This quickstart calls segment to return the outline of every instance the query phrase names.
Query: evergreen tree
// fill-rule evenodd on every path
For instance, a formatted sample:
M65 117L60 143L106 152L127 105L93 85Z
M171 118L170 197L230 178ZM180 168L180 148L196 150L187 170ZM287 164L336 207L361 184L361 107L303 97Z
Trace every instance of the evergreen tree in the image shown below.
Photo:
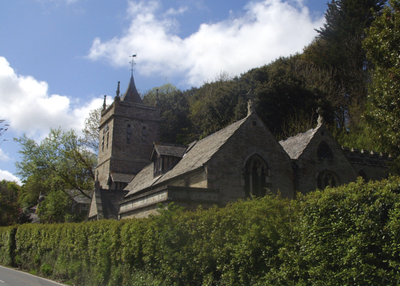
M369 65L366 59L366 53L362 46L362 41L365 37L365 29L369 27L383 8L386 0L332 0L328 5L327 11L325 14L326 23L317 31L318 35L315 41L306 48L304 52L304 57L318 66L332 70L333 77L332 79L337 88L336 101L338 105L334 107L340 120L336 123L342 128L347 128L357 124L359 119L364 110L367 96L367 90L366 85L369 78Z

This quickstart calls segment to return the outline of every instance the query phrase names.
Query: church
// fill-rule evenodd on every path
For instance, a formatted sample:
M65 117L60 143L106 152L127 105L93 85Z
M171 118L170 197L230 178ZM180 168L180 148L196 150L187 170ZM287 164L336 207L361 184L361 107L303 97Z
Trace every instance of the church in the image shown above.
M388 176L387 163L392 159L387 155L365 150L350 149L341 147L326 128L321 113L315 128L282 141L277 140L257 114L251 100L248 104L248 111L246 117L200 140L193 142L186 146L159 142L160 110L158 101L154 106L145 105L137 91L132 74L126 92L121 95L119 81L115 98L108 107L104 101L99 130L100 137L95 187L89 209L88 220L109 219L140 218L155 214L160 204L166 206L172 202L191 210L201 206L205 208L216 205L221 207L236 200L265 195L267 191L278 192L284 197L294 198L297 192L305 193L328 186L337 186L355 181L360 176L367 180L379 180Z

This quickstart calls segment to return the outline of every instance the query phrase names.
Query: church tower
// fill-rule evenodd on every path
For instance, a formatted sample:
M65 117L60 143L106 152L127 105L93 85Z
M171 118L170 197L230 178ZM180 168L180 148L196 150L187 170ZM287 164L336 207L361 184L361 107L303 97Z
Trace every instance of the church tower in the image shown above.
M114 100L110 106L106 107L105 98L101 115L98 160L96 171L97 180L103 189L118 190L122 190L133 178L141 169L150 163L150 158L153 146L153 142L157 142L159 137L160 111L158 107L145 105L137 91L132 73L129 84L125 93L121 97L120 92L120 84L118 81L118 86Z

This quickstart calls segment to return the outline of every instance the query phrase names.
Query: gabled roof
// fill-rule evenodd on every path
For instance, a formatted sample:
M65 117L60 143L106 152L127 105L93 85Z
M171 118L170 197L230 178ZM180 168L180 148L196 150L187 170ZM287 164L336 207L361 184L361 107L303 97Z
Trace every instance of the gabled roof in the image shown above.
M298 159L306 148L307 146L318 130L322 125L319 125L317 128L308 130L307 132L302 133L295 135L297 136L290 137L285 140L283 140L279 142L291 159Z
M127 102L138 103L143 103L141 98L136 88L133 76L133 74L130 79L130 81L126 91L123 96L122 95L121 101Z
M245 118L236 122L221 130L199 141L192 143L182 158L173 169L160 176L153 178L153 163L144 168L132 181L125 189L129 191L127 197L142 190L153 186L159 183L164 182L173 178L197 169L201 167L208 162L211 158L247 119L248 117Z
M110 175L113 182L119 182L128 183L133 179L135 175L131 174L120 173L112 172Z
M187 146L171 144L159 143L155 144L154 143L154 148L151 157L152 160L156 153L160 156L169 156L181 158L184 154L187 148Z

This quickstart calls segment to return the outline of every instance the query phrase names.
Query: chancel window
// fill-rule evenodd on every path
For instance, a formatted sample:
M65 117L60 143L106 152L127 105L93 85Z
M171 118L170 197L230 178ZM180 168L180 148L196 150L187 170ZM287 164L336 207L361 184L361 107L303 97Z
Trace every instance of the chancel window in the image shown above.
M266 163L260 156L255 154L256 155L251 156L246 163L244 172L245 188L245 193L246 197L255 196L260 197L265 195L268 186L269 170Z
M318 174L317 183L317 187L320 189L324 189L328 186L333 187L335 187L339 185L339 179L337 175L334 172L326 170L324 171L323 171Z
M318 147L317 151L317 155L320 160L326 159L331 160L333 159L333 153L331 149L327 143L323 141L323 143L322 141Z

